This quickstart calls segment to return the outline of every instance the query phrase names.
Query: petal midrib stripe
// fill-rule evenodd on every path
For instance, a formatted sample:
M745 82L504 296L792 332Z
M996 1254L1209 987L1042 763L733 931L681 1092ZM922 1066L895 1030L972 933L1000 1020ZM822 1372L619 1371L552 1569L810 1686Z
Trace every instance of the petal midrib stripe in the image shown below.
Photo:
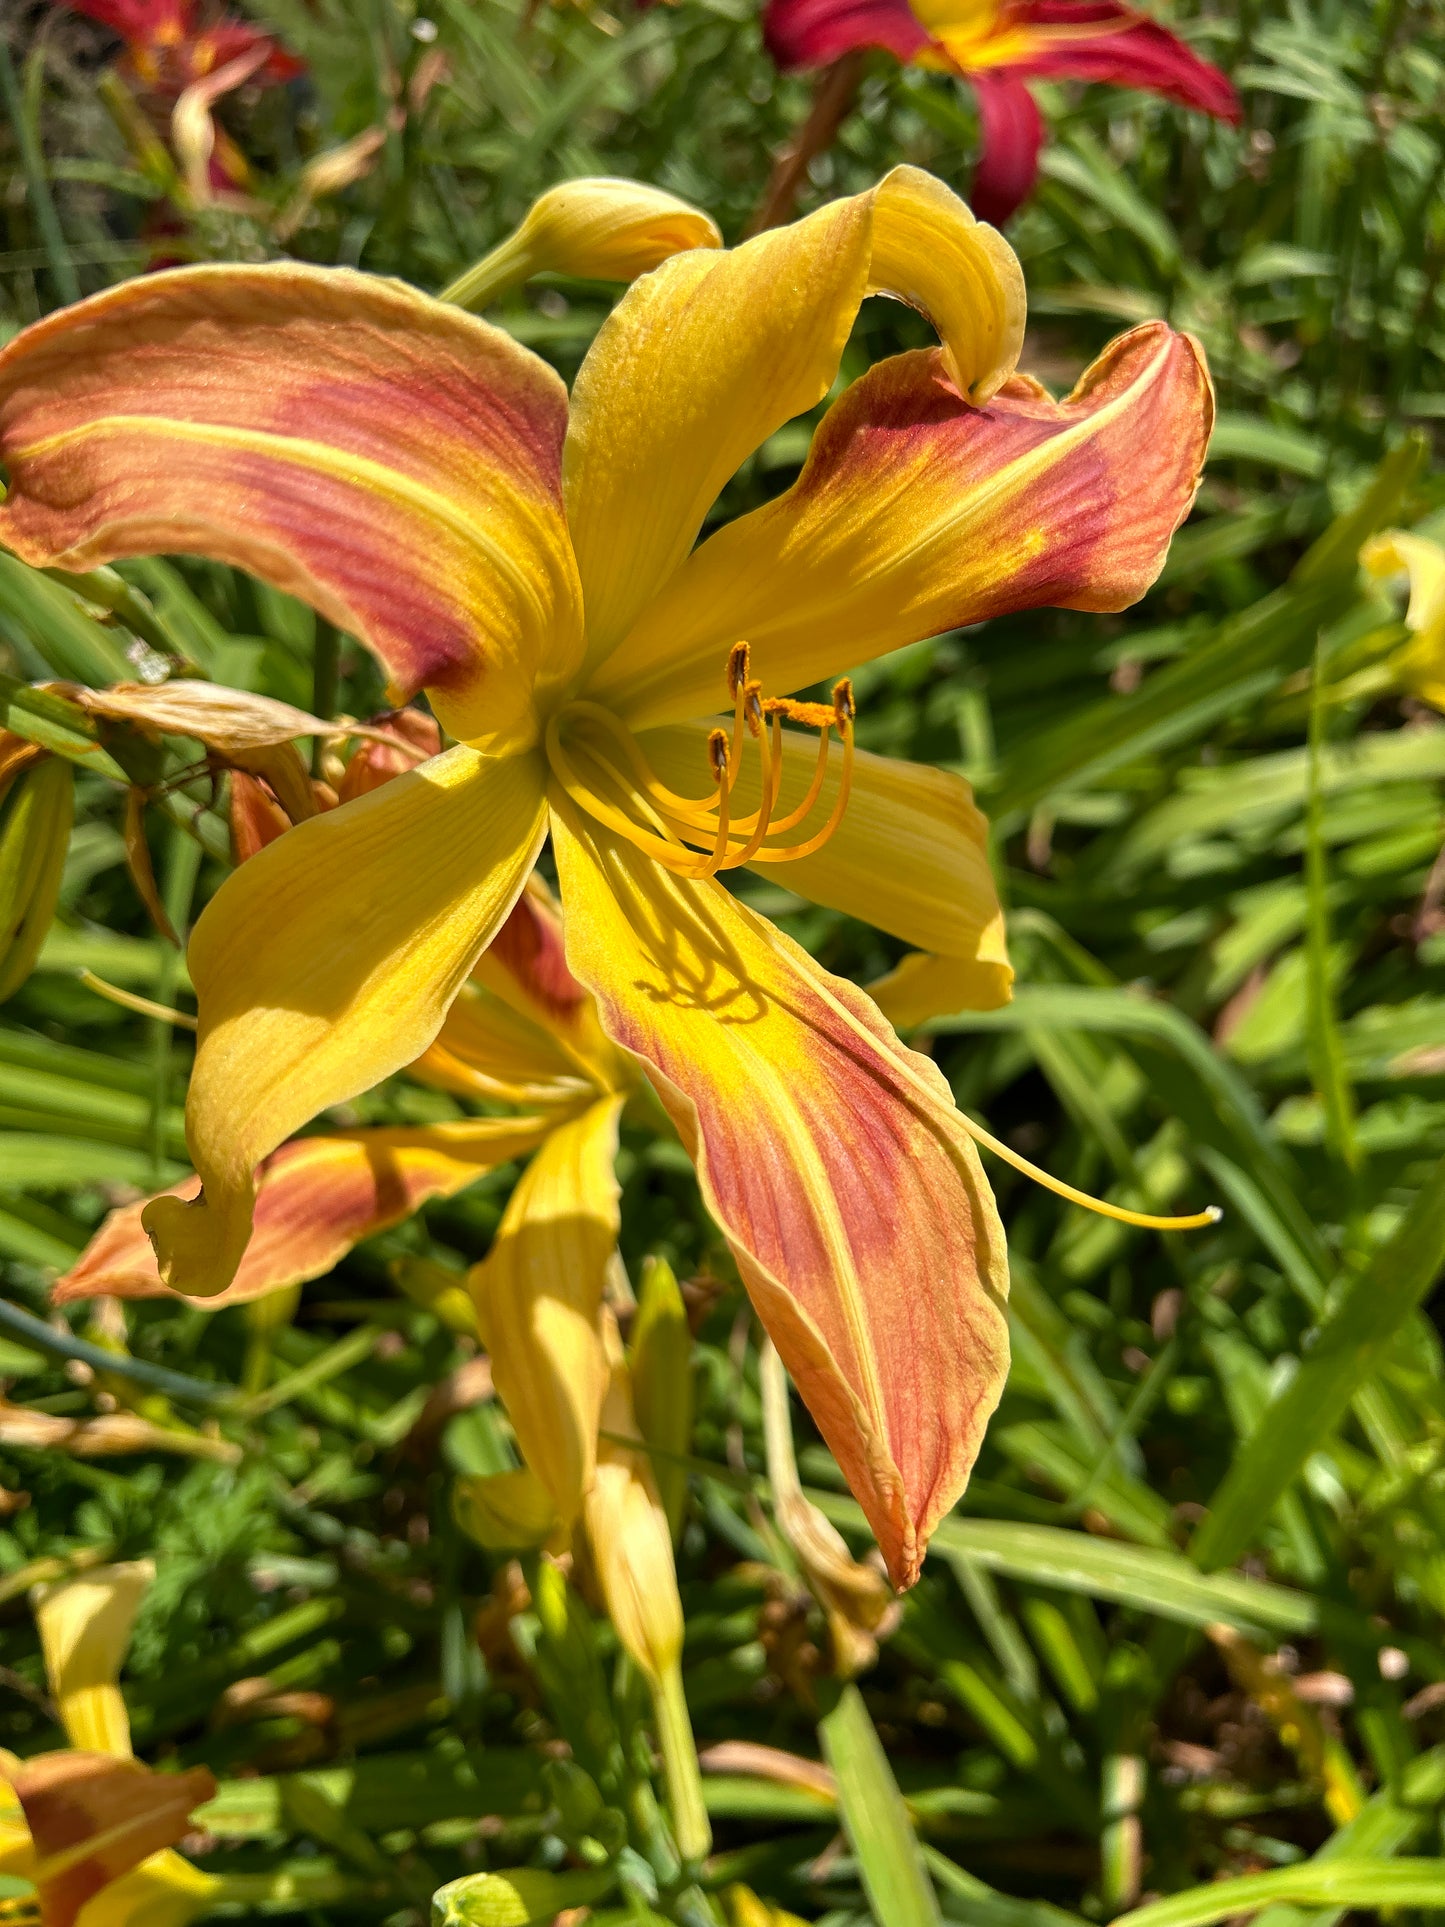
M534 590L505 547L467 515L447 494L364 455L349 453L315 441L267 431L189 422L162 416L116 414L68 428L11 451L11 465L44 458L75 443L116 434L148 435L264 455L284 465L303 467L400 502L449 529L459 540L475 548L507 581L519 601L531 605L539 623L546 623L553 613L538 606ZM547 531L519 489L514 496L550 550L559 531Z

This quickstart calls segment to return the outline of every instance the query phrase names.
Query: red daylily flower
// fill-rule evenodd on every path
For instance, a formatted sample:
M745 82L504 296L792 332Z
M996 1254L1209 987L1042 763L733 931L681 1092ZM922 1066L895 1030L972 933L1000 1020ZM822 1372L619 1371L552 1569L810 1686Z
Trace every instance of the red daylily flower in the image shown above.
M970 201L977 217L997 224L1011 215L1032 192L1043 135L1041 115L1027 84L1030 79L1071 78L1143 89L1235 125L1241 116L1238 98L1228 78L1155 21L1116 0L911 0L768 0L763 21L765 40L776 63L785 71L825 66L860 48L883 48L905 63L953 73L974 87L980 115L980 151Z
M124 65L141 91L174 100L187 88L231 63L259 53L264 56L248 77L266 86L293 79L305 70L304 63L281 48L272 37L246 22L224 16L209 24L200 24L197 0L61 0L62 4L112 30L125 41Z

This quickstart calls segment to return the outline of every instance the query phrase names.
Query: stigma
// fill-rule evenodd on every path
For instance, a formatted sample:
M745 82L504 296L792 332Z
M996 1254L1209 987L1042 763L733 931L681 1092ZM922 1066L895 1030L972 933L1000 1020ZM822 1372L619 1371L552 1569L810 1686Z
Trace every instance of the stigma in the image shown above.
M751 647L743 640L729 650L724 677L733 708L732 729L712 728L705 743L710 792L694 797L680 795L655 776L636 737L609 709L581 699L567 704L548 723L545 749L554 774L573 802L677 875L701 880L741 866L792 862L816 853L836 833L848 805L854 771L856 706L851 681L843 679L834 686L831 704L766 697L751 673ZM806 790L796 806L779 813L785 751L784 722L818 733L818 751ZM741 816L732 808L739 779L750 755L758 762L758 806ZM820 806L831 768L833 736L839 744L837 787L826 813Z

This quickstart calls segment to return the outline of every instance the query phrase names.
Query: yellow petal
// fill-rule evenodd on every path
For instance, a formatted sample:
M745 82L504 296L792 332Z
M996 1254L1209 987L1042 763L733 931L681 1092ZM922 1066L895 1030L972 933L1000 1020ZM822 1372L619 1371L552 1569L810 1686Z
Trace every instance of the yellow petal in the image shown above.
M1006 243L942 185L915 169L899 168L871 192L833 203L790 227L767 232L725 253L698 251L676 257L631 288L596 337L575 382L563 467L568 517L584 590L588 665L596 665L623 639L651 598L687 555L710 507L739 464L779 426L817 403L829 389L860 302L868 292L893 292L928 309L945 334L950 367L966 391L982 398L1012 373L1023 334L1024 298L1021 270ZM717 691L691 714L716 707Z
M573 1108L596 1090L629 1088L635 1080L627 1064L602 1032L591 998L567 970L558 909L536 874L474 969L473 977L449 1012L436 1042L411 1069L417 1078L463 1095L524 1105L562 1104Z
M870 991L893 1021L911 1023L964 1008L992 1008L1008 1000L1013 973L1007 958L1002 913L988 857L987 823L964 779L936 768L857 751L849 799L837 831L818 852L783 865L760 866L763 874L813 901L856 917L939 957L910 959L887 979L889 1003ZM663 782L681 793L700 788L709 724L699 723L648 730L638 738L646 758ZM806 794L817 763L817 738L784 729L782 775L776 812L780 817L796 807ZM761 792L759 760L745 749L732 806L739 816L755 811ZM842 754L834 743L815 810L798 837L829 818L837 793Z
M614 1168L621 1098L612 1095L555 1129L522 1176L505 1212L493 1250L470 1276L497 1390L511 1419L523 1458L548 1491L560 1521L568 1526L576 1517L595 1470L598 1426L609 1377L601 1326L604 1282L619 1232L618 1189Z
M538 198L520 225L491 252L444 292L443 299L477 310L537 273L552 272L583 278L631 281L677 253L695 248L720 248L722 238L713 220L689 204L656 187L626 179L587 177L561 183Z
M118 1683L138 1610L155 1576L151 1561L139 1561L96 1568L73 1578L34 1589L32 1604L45 1662L47 1679L70 1745L82 1751L130 1757L131 1747L128 1717Z
M452 1501L458 1524L476 1543L491 1551L513 1551L544 1546L557 1528L557 1517L549 1492L532 1470L525 1466L508 1472L459 1478Z
M211 1309L254 1301L328 1273L359 1241L410 1216L429 1200L454 1195L496 1167L531 1153L551 1126L549 1118L533 1116L466 1119L424 1127L383 1128L294 1139L266 1158L258 1173L252 1235L232 1284L206 1301ZM52 1286L52 1303L63 1304L103 1295L129 1299L174 1296L162 1277L142 1219L151 1201L143 1200L113 1210L72 1268ZM159 1195L189 1201L197 1194L197 1179L190 1178Z
M205 1192L195 1203L158 1199L144 1213L166 1283L191 1295L213 1296L231 1283L249 1240L256 1164L320 1110L353 1097L417 1057L433 1040L463 980L510 910L535 860L545 826L540 772L533 758L488 759L460 746L355 801L296 826L248 861L225 882L195 928L188 959L199 1002L200 1030L187 1107L187 1141Z
M75 1927L182 1927L212 1911L224 1886L220 1879L195 1867L176 1851L168 1848L142 1862L140 1866L108 1885L82 1908Z
M821 970L802 950L712 882L678 879L627 844L603 842L563 796L553 794L553 830L571 968L593 991L609 1034L643 1061L696 1166L703 1196L729 1243L758 1312L879 1537L896 1585L913 1583L931 1529L962 1491L1007 1370L1006 1265L1003 1231L970 1138L937 1067L903 1047L861 991Z
M84 570L126 554L194 552L244 568L306 601L377 652L403 700L425 685L451 734L499 749L524 745L534 731L533 684L574 668L581 643L579 596L561 501L559 464L567 395L556 373L501 332L394 280L289 262L252 267L205 266L143 276L30 326L0 351L0 450L11 488L0 510L0 539L34 565Z
M1405 620L1415 637L1392 657L1392 666L1402 685L1438 709L1445 711L1445 548L1434 541L1405 531L1390 531L1369 540L1361 551L1360 561L1374 577L1385 577L1404 571L1408 575L1409 599Z
M834 404L818 429L800 479L781 498L723 528L690 555L595 678L590 693L638 727L708 714L725 701L722 665L732 642L746 638L765 694L784 695L904 644L1006 613L1045 605L1103 611L1129 606L1153 583L1197 489L1213 420L1213 394L1202 351L1191 339L1153 322L1110 343L1064 403L1018 376L982 408L970 405L946 376L935 350L901 355L877 364Z

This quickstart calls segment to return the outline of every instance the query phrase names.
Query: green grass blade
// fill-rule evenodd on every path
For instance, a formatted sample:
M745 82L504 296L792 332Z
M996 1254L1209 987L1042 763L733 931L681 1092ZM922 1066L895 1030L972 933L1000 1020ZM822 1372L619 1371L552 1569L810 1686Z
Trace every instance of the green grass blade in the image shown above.
M821 1722L819 1730L824 1753L837 1778L840 1807L845 1829L858 1859L863 1884L879 1927L938 1927L941 1914L901 1795L859 1691L850 1685L843 1694L836 1709Z
M1416 1859L1385 1864L1368 1858L1330 1861L1317 1861L1208 1884L1116 1917L1112 1927L1202 1927L1247 1913L1276 1901L1378 1908L1408 1905L1437 1908L1445 1905L1445 1859Z
M1312 1453L1325 1443L1345 1413L1354 1395L1378 1368L1391 1341L1434 1284L1445 1256L1445 1161L1439 1160L1397 1231L1356 1278L1288 1387L1266 1412L1256 1432L1241 1447L1190 1546L1190 1557L1204 1570L1231 1564L1248 1548L1258 1530Z

